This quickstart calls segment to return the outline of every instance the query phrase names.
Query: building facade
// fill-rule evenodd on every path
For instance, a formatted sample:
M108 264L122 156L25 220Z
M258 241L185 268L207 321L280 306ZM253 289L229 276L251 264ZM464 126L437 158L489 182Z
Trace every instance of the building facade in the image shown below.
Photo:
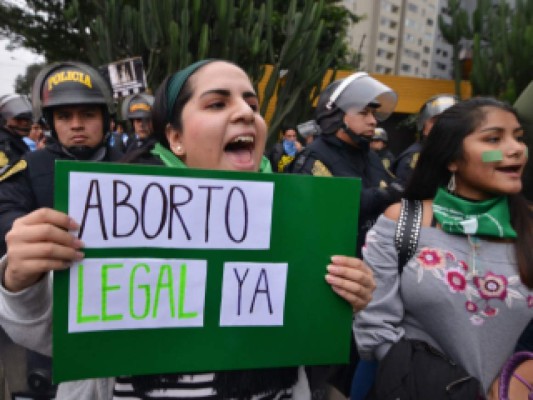
M358 23L353 25L348 33L349 46L360 54L360 64L355 68L373 73L414 76L423 78L452 79L453 74L452 47L443 38L438 25L438 15L442 15L449 23L451 19L447 13L447 0L343 0L344 6L352 12L364 18ZM465 0L463 5L471 12L475 4L475 0Z

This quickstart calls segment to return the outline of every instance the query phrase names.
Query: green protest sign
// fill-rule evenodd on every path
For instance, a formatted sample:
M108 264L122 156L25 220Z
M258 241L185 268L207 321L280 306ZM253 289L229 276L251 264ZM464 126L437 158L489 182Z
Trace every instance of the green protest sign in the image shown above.
M77 234L85 244L85 258L68 269L54 274L53 353L53 376L55 382L109 376L262 368L284 366L344 363L348 361L351 332L351 307L334 293L324 279L330 256L336 254L355 255L360 183L358 179L179 169L165 167L59 161L56 165L55 208L70 215L81 225Z

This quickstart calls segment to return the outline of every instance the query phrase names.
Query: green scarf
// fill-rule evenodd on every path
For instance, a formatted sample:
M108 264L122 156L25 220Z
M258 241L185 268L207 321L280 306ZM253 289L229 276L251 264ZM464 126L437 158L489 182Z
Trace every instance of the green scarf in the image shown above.
M151 151L151 154L158 156L161 159L165 166L173 168L188 168L186 164L180 159L171 151L157 142L154 147ZM259 172L264 173L271 173L272 171L270 163L268 159L263 156L261 162Z
M439 223L444 231L453 234L460 234L480 236L488 236L502 238L516 238L517 234L511 225L508 201L506 196L500 196L492 199L481 201L471 201L460 198L451 194L443 188L439 188L433 202L433 210L434 216Z

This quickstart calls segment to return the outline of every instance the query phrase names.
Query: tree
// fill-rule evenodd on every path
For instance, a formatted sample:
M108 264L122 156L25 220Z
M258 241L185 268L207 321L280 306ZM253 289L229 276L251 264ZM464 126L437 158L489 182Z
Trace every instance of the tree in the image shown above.
M335 42L336 38L340 35L343 39L342 44L335 55L331 66L341 69L345 69L353 68L351 61L354 55L345 41L350 25L359 22L361 18L351 12L342 5L342 1L336 0L325 0L321 17L324 21L324 28L317 47L318 54L329 54L331 50L331 44ZM272 21L273 31L273 45L274 49L281 49L285 41L287 33L282 23L283 16L289 11L289 2L285 0L274 0ZM302 0L297 1L297 8L302 8L306 1ZM264 0L256 0L256 4L260 4Z
M439 14L438 19L439 28L445 41L451 45L453 50L453 72L455 84L455 92L461 99L461 89L462 71L459 56L462 47L461 43L463 39L470 38L471 34L469 24L467 12L461 7L461 0L449 0L447 9L448 14L451 18L451 22L447 24L445 16Z
M31 0L31 11L1 2L4 12L24 17L27 26L10 22L9 18L0 19L0 36L13 36L22 45L45 55L48 61L63 59L80 59L97 66L132 56L142 56L149 85L154 89L166 75L201 58L220 58L235 61L247 71L256 85L264 73L266 64L274 65L263 101L266 105L275 94L278 99L277 108L269 130L275 134L283 120L289 116L295 121L308 117L313 99L328 67L341 64L347 54L345 39L348 24L357 18L332 0L266 0L235 0L231 1L173 0L65 0L65 7L61 9L62 0ZM60 39L39 41L38 34L44 34L47 28L43 18L49 9L52 21L62 22L53 33ZM282 71L286 74L280 83L279 78ZM55 50L65 43L62 52ZM332 17L328 26L325 17ZM73 38L67 44L66 37Z
M38 64L32 64L27 67L25 75L18 75L15 81L15 86L14 88L16 93L26 95L30 95L31 93L33 83L39 71L43 68L45 64L36 63Z
M483 95L491 95L512 103L527 86L533 78L531 71L533 71L533 2L526 0L516 0L514 9L506 2L502 0L495 6L491 0L479 0L477 8L473 16L473 61L471 79L474 94Z
M65 19L64 10L69 4L71 0L28 0L26 7L6 1L0 1L0 37L9 39L13 48L24 47L44 56L48 62L75 58L81 61L89 61L86 54L85 39L88 34ZM99 10L85 4L80 11L86 16L95 16Z

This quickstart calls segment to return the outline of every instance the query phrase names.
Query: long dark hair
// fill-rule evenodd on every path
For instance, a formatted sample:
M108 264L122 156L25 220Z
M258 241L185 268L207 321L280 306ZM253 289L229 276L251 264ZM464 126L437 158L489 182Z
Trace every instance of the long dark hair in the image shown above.
M448 166L453 161L460 160L463 156L463 142L466 136L472 133L484 120L488 111L486 107L493 107L513 114L519 119L514 109L507 104L492 98L484 97L476 97L458 103L440 114L427 139L424 144L412 176L407 186L404 197L411 199L432 199L435 195L438 187L445 187L449 181L451 176ZM522 194L508 195L511 217L511 223L517 234L515 245L517 262L522 282L530 288L533 288L533 234L533 226L532 222L533 212Z

